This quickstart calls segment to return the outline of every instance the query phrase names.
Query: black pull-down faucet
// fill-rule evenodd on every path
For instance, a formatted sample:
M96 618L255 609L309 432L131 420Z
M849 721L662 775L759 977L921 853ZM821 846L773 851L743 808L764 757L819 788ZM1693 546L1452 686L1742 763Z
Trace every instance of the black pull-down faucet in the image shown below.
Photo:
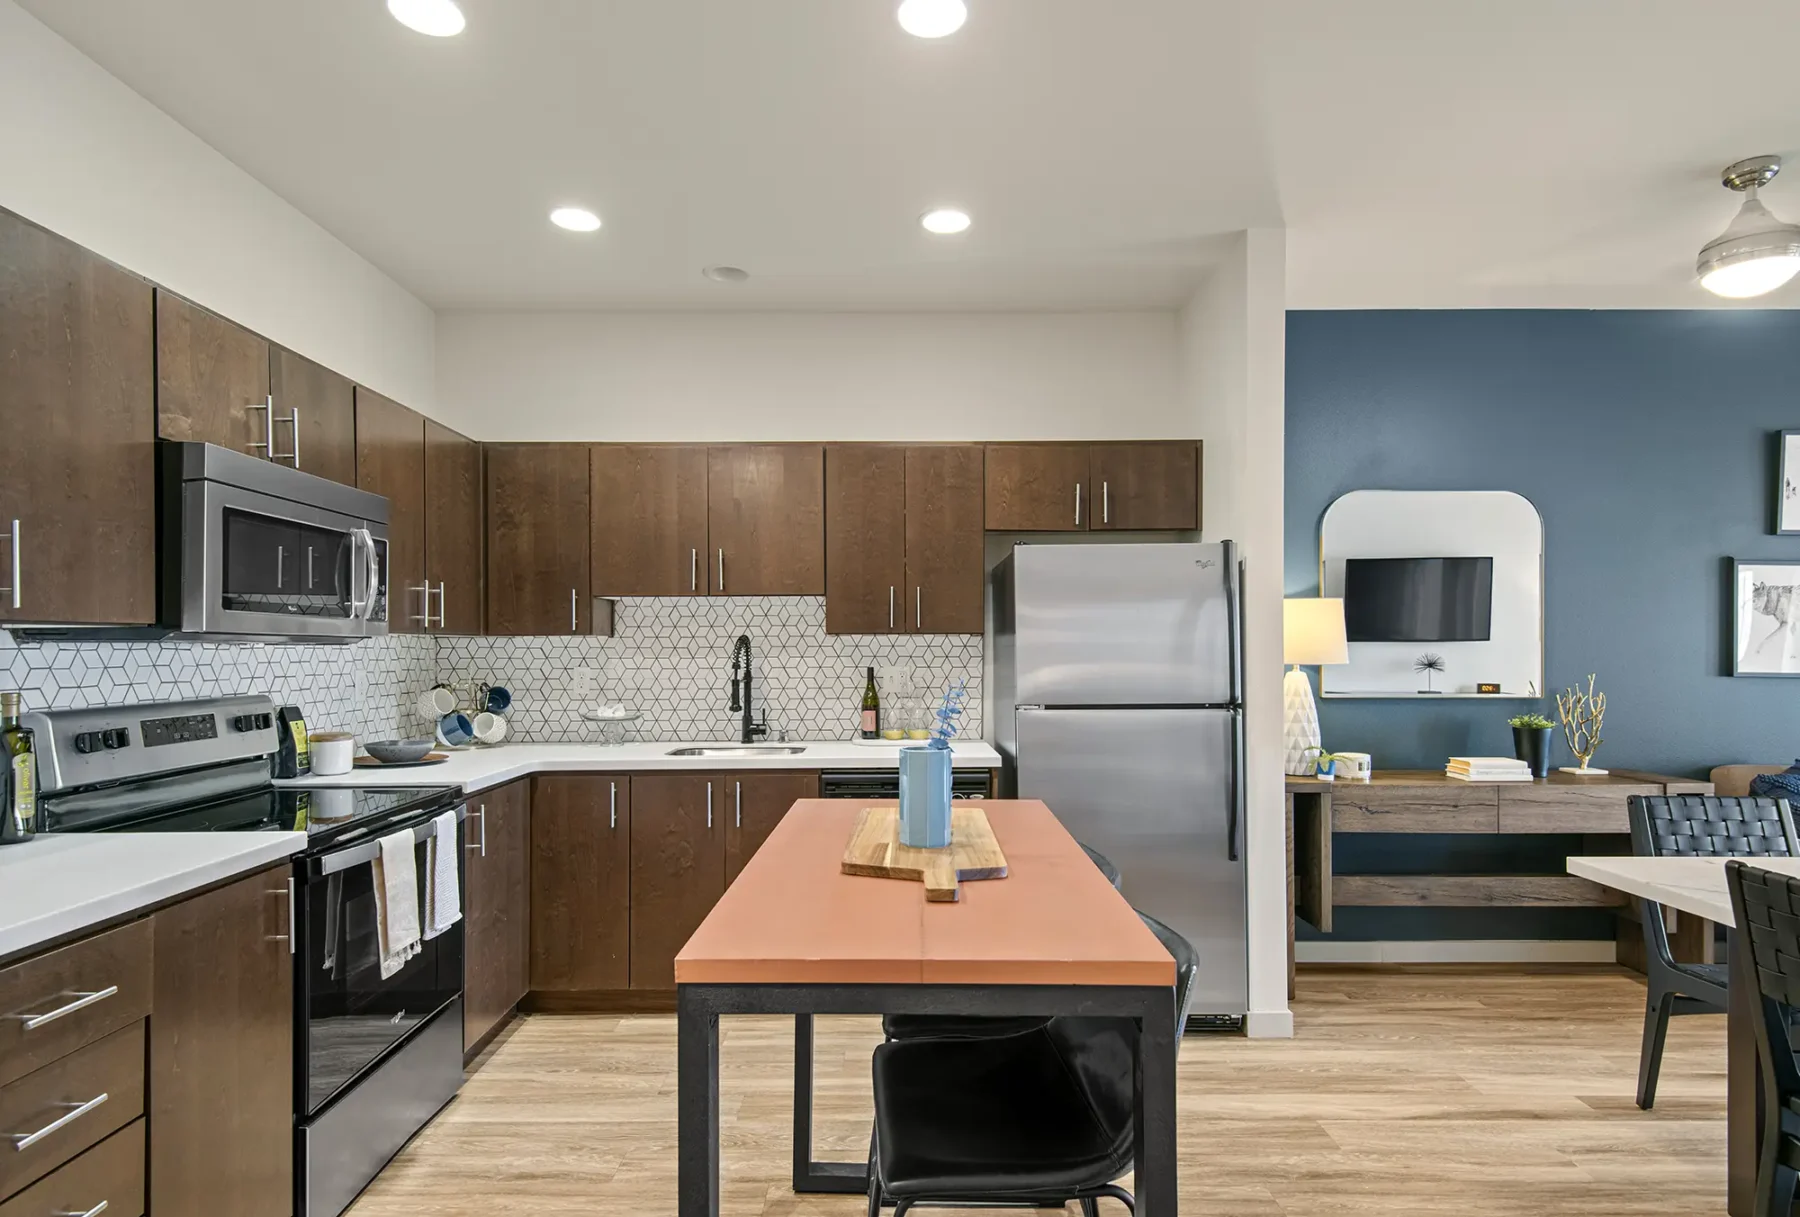
M765 709L760 723L753 722L753 685L751 640L746 633L737 638L732 654L731 663L732 669L730 711L741 712L741 743L751 744L760 736L767 736L768 729Z

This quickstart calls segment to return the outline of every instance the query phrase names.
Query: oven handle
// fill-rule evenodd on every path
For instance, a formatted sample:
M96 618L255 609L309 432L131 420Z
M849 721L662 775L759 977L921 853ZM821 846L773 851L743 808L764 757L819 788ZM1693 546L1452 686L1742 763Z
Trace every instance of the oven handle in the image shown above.
M379 854L379 836L318 857L312 860L310 871L314 877L324 877L375 860ZM430 838L434 820L439 812L427 819L413 823L412 832L415 847ZM457 822L463 822L467 813L466 805L458 804L454 809Z

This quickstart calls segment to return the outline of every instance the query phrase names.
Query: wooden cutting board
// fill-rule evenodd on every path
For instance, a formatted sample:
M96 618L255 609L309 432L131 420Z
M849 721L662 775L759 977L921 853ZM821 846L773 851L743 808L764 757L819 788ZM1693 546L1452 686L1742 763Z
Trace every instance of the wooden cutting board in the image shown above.
M898 807L866 808L859 817L844 852L841 868L844 874L923 881L928 902L955 902L959 896L958 881L1005 878L1009 868L983 808L961 805L952 807L952 846L938 849L913 848L900 844Z

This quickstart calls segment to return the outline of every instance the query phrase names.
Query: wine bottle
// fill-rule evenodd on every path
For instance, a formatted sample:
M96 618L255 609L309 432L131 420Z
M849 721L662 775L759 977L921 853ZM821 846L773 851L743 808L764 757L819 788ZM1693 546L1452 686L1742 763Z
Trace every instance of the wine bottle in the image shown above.
M880 702L873 669L871 665L867 670L867 677L861 705L861 738L871 740L880 739Z
M21 695L17 691L0 692L0 758L7 766L4 807L0 809L0 840L9 843L31 839L37 829L37 807L34 733L20 723Z

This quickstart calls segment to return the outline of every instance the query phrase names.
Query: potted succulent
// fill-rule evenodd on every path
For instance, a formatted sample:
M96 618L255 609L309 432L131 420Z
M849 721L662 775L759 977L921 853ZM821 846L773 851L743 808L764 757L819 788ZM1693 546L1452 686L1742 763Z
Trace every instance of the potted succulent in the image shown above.
M1555 725L1549 718L1533 711L1512 716L1508 721L1512 729L1516 758L1527 763L1534 777L1544 778L1548 774L1551 735Z
M1335 767L1340 755L1315 747L1307 750L1313 757L1315 768L1315 775L1319 780L1330 781L1335 780Z

